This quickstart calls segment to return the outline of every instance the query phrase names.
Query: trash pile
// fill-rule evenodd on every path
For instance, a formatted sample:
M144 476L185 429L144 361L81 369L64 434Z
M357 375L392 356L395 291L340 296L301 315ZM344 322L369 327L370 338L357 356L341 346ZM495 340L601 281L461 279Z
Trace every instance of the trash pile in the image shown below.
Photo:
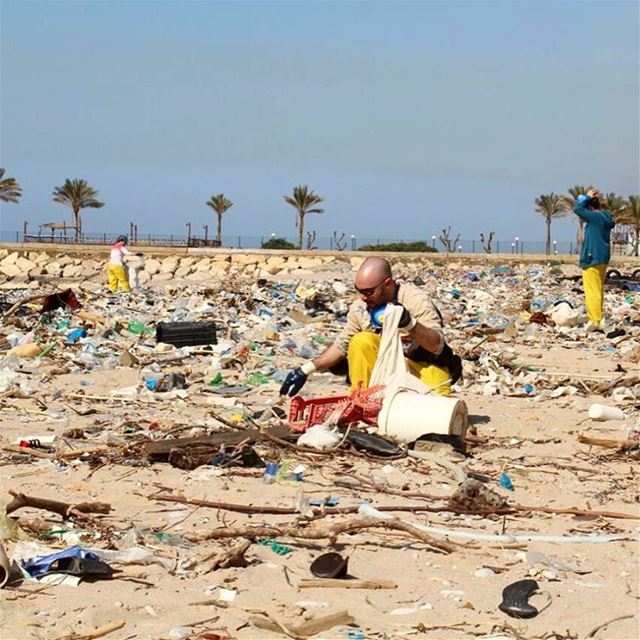
M299 397L283 398L277 393L288 371L321 352L341 330L354 293L351 261L317 265L323 275L232 274L203 283L174 278L159 288L138 287L128 296L110 296L99 282L42 287L38 294L6 288L0 298L0 483L6 508L0 516L0 586L53 638L99 637L117 631L157 638L386 637L432 632L439 637L513 637L562 631L564 638L586 637L600 622L620 637L637 623L637 609L624 589L639 582L633 541L640 517L635 466L640 452L640 294L634 287L639 275L624 269L610 276L606 289L606 331L587 334L577 269L568 265L431 263L423 260L394 263L394 277L426 288L443 313L448 344L463 357L463 378L454 386L455 398L392 389L391 383L351 392L343 374L314 374ZM577 606L597 588L615 595L599 620L565 619L567 607ZM27 634L28 617L7 613L7 627L16 638ZM65 600L73 586L73 607Z

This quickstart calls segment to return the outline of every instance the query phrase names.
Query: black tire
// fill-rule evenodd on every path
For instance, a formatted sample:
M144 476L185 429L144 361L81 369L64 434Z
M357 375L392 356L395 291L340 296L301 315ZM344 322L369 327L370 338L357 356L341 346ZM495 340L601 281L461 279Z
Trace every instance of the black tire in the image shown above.
M621 279L622 275L620 271L615 269L610 269L612 270L607 271L605 276L605 280Z

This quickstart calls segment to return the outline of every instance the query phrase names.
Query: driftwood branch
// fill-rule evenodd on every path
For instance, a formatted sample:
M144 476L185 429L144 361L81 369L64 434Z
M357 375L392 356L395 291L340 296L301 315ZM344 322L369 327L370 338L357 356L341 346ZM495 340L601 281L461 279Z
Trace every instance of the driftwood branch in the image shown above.
M93 640L108 634L121 628L126 625L124 620L118 620L97 628L92 631L81 633L73 633L61 636L56 640Z
M252 429L237 430L233 432L220 432L207 436L166 439L146 442L143 447L144 454L152 460L166 460L173 449L178 448L190 448L196 446L210 446L213 452L223 444L229 446L245 441L250 445L269 436L285 438L290 434L288 428L282 424L266 430Z
M499 515L520 514L532 512L586 516L593 516L636 520L640 519L640 515L619 512L569 508L533 507L522 505L517 505L487 510L472 510L460 508L448 503L442 505L428 506L423 504L415 505L383 505L376 508L382 512L431 512L435 513L446 512L461 514L488 515ZM218 509L241 513L254 514L294 515L299 512L292 507L258 506L243 504L228 503L193 499L189 499L182 496L153 494L147 499L185 504L201 507ZM358 505L353 507L321 507L312 509L314 516L356 514L359 509ZM427 499L438 499L427 494L412 493L411 497L421 497ZM401 495L400 491L395 495Z
M112 508L108 503L96 502L90 502L74 504L28 496L22 493L16 492L10 490L9 492L13 499L6 507L6 513L7 515L21 508L28 507L45 510L55 513L66 519L75 512L108 514Z
M320 616L308 621L293 623L286 623L277 619L265 611L261 611L258 615L253 615L249 617L249 622L257 628L282 633L296 640L304 640L304 639L340 625L347 625L355 623L355 620L346 610L323 616Z
M285 537L314 540L328 538L333 545L340 534L353 534L369 529L383 529L401 531L408 534L426 544L434 550L444 553L450 553L453 549L452 545L435 539L409 524L396 519L384 520L362 517L338 523L318 525L308 527L290 526L249 526L225 527L213 530L203 535L196 535L186 536L190 541L199 542L207 540L228 538Z
M578 437L578 442L585 444L598 446L615 449L625 450L638 445L638 441L633 439L615 440L609 439L594 438L581 433Z
M222 569L232 567L246 567L248 563L244 556L244 555L251 546L251 542L246 539L242 539L234 545L231 549L220 552L214 558L210 570L214 571L218 569Z
M6 320L10 316L18 309L25 304L46 298L50 295L53 295L53 293L39 293L39 294L28 296L18 301L14 304L6 311L2 317Z
M358 589L396 589L398 585L390 581L378 580L337 579L319 578L314 578L310 579L301 579L297 588L335 588Z

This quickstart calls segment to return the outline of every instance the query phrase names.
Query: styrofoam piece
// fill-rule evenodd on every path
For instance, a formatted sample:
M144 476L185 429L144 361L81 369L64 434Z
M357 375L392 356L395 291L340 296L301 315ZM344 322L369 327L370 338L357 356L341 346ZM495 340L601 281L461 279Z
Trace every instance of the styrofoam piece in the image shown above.
M468 411L465 401L454 398L446 397L435 394L421 394L411 391L400 391L393 395L385 397L378 419L378 429L381 434L390 436L403 442L413 442L421 436L428 434L440 434L455 435L464 440L468 424Z
M596 403L591 405L588 412L590 418L597 421L618 420L625 420L626 416L623 411L616 407L613 407Z

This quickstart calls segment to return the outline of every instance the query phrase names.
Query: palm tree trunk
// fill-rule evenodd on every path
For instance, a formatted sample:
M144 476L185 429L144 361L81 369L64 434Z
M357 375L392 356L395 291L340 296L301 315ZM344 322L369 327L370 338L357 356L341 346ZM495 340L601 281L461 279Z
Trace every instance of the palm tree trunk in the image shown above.
M640 254L640 225L635 226L635 250L634 254L637 258Z
M81 235L80 209L73 208L72 210L73 214L75 230L75 239L76 243L79 242Z
M298 231L298 238L297 247L298 249L302 249L303 238L304 224L304 214L301 212L299 212Z
M216 240L219 246L220 244L221 246L221 226L222 216L219 212L217 215L217 231Z
M546 221L546 242L545 251L547 256L550 255L551 239L551 218L547 218Z

